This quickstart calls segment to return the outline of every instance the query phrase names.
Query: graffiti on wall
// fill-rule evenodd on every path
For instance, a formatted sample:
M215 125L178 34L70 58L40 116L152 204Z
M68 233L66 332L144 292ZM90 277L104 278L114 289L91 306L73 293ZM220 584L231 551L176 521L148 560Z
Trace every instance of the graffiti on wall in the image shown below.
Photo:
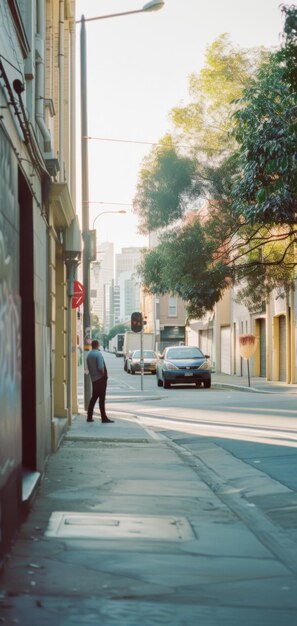
M4 476L11 466L15 464L18 455L16 447L19 437L17 431L20 426L21 404L21 336L20 313L19 278L18 186L17 181L17 167L9 143L4 134L0 131L0 408L1 435L0 450L0 478Z
M0 398L7 393L12 395L15 385L19 383L20 373L21 352L20 333L20 328L19 311L14 301L14 297L11 288L11 281L12 259L7 253L5 247L5 243L2 232L0 230L0 373Z

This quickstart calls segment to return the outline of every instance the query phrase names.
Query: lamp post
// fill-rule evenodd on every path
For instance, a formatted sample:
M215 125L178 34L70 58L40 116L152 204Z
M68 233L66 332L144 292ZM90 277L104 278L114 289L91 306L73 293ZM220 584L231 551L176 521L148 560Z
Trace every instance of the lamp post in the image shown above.
M66 230L63 255L67 269L68 302L67 311L67 367L68 371L67 394L68 423L71 424L72 416L72 298L74 294L74 282L76 278L76 273L77 267L80 262L81 254L81 235L77 216L75 216L67 230Z
M82 15L81 20L77 20L77 23L81 23L80 43L81 99L81 156L82 190L82 215L83 237L84 244L83 253L83 282L85 290L85 298L83 308L83 326L84 348L84 362L86 359L86 354L89 350L91 341L90 297L90 242L89 219L89 194L88 171L88 134L87 111L87 56L86 33L85 22L90 21L100 20L141 13L156 11L160 9L165 5L164 1L152 0L144 5L141 9L86 18ZM91 382L85 368L84 381L84 408L87 410L91 394Z

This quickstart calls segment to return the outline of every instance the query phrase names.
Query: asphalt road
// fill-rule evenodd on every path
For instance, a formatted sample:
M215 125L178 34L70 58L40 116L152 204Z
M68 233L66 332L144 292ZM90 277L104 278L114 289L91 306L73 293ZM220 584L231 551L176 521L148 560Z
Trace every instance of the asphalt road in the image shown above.
M124 372L122 359L108 353L104 353L109 373L109 379L107 397L107 405L111 412L120 408L126 416L136 415L142 424L175 440L177 436L187 440L187 446L195 445L197 438L203 437L205 441L211 441L240 459L264 472L293 490L297 491L297 415L296 398L288 394L255 394L238 390L214 387L207 389L190 386L175 386L169 389L157 388L156 377L150 374L145 374L142 383L140 374L133 376Z

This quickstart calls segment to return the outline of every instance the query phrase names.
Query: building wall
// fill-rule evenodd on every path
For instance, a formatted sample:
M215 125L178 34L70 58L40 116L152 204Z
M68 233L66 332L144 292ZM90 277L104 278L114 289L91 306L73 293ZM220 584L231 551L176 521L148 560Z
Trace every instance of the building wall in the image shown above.
M168 294L157 297L158 301L156 309L159 316L159 337L157 341L159 350L163 351L165 347L169 345L185 343L186 338L185 335L185 326L186 310L185 305L181 299ZM175 302L175 313L174 310L174 300Z
M237 288L232 288L231 312L230 316L231 334L231 373L240 376L247 375L247 363L241 358L239 350L239 336L247 333L252 332L251 325L251 316L246 306L237 301ZM251 375L253 372L253 360L251 363Z
M28 72L30 50L34 50L34 33L30 30L31 18L24 22L25 36L21 26L24 15L34 16L35 3L30 2L20 5L21 13L13 15L8 2L4 0L0 7L0 42L1 64L0 99L2 118L0 124L1 160L2 168L0 195L0 240L2 244L3 265L0 292L9 296L7 301L11 310L11 331L7 334L9 325L2 329L1 337L7 339L5 352L0 351L0 370L5 379L0 386L1 402L1 512L0 559L7 548L8 541L17 526L22 505L22 488L27 475L40 476L50 447L50 360L47 306L47 232L42 195L43 174L47 174L42 159L38 160L38 148L35 148L33 133L25 140L25 116L20 113L19 96L29 114L34 113L31 84L32 77ZM12 82L26 74L29 87L18 96ZM10 378L10 403L6 403L7 385ZM5 309L0 314L3 323L5 319ZM5 363L10 354L9 369ZM3 57L11 60L12 64L3 61ZM22 68L22 75L17 71L17 67Z
M52 15L57 16L58 5L63 3L66 12L74 8L74 2L61 3L57 0L20 0L14 4L18 10L12 14L8 0L0 2L0 105L1 109L0 124L0 407L0 564L9 548L9 542L18 526L24 506L32 496L44 469L47 458L52 449L52 422L60 388L67 383L67 371L65 355L65 339L67 327L65 311L67 306L66 275L62 244L66 231L75 215L66 181L58 188L54 164L58 162L59 145L54 143L59 137L59 119L51 118L53 135L48 146L37 122L36 113L41 100L45 119L49 108L54 115L54 109L44 97L54 93L57 65L55 32L57 32L57 21L53 24ZM47 18L49 38L45 47L48 91L35 101L38 55L43 55L43 43L35 31L37 8L39 17ZM74 130L69 128L71 114L67 112L63 135L70 137ZM14 79L25 80L24 90L19 95L13 87ZM70 143L65 141L67 147L64 151L66 167L63 172L69 167ZM57 331L57 320L61 311L61 335ZM68 77L64 82L65 90L69 93ZM69 41L65 35L65 50L69 49ZM72 110L66 97L65 110ZM63 364L61 373L58 360L61 355ZM64 398L60 403L65 413ZM66 74L69 74L66 60Z
M198 345L203 351L215 356L212 362L215 371L233 374L246 378L248 374L247 369L247 360L240 356L239 336L248 333L256 334L257 340L257 348L250 360L250 371L251 377L264 377L270 380L292 383L296 383L296 366L297 360L296 337L296 299L295 286L287 292L280 290L275 290L271 295L268 302L251 311L237 300L237 288L227 290L222 299L214 308L213 313L200 320L191 320L187 329L186 340L189 345Z
M15 529L20 500L22 463L22 445L21 430L22 426L21 397L21 312L19 276L19 215L18 192L18 175L17 162L11 146L2 129L0 127L0 398L1 402L0 423L1 438L0 445L0 564L4 551L8 548L10 536L9 529ZM0 102L3 102L3 93L0 93Z
M35 320L35 329L36 373L36 406L37 446L37 458L36 469L41 472L43 471L44 462L51 450L51 391L50 356L51 352L50 347L50 328L48 322L48 265L47 242L47 230L46 225L38 207L34 204L33 218L34 238L33 244L34 248L34 274L33 278L34 286Z
M75 153L75 103L73 83L74 77L72 72L75 61L75 48L73 38L75 26L75 2L68 0L61 2L57 0L46 0L46 14L45 43L46 54L45 91L46 96L44 113L47 127L51 135L51 154L46 155L53 160L55 171L51 173L51 182L47 205L48 221L50 227L48 232L49 260L49 316L51 357L52 399L51 414L52 448L56 449L59 443L60 437L71 422L73 411L78 411L77 394L77 317L75 309L71 313L72 332L68 335L68 309L67 284L68 272L64 256L66 234L75 216L75 179L73 167L73 153ZM71 405L68 406L67 392L69 367L71 367L72 389ZM68 361L68 349L67 340L71 335L71 365Z
M280 293L274 292L270 302L268 324L268 338L270 347L269 354L269 371L271 380L278 380L289 383L292 382L292 369L291 362L294 356L291 343L291 333L294 325L291 326L291 318L293 315L291 304L294 306L294 299L284 292Z

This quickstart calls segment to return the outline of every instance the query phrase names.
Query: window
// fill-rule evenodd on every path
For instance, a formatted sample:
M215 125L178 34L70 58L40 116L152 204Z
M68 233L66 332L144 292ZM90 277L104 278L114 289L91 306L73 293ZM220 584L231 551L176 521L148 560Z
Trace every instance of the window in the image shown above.
M30 48L26 33L23 19L26 16L24 2L19 0L8 0L8 3L14 23L16 31L17 36L22 50L23 58L27 58L30 52Z
M168 300L168 316L171 317L176 317L177 315L177 298L174 296L170 296Z

